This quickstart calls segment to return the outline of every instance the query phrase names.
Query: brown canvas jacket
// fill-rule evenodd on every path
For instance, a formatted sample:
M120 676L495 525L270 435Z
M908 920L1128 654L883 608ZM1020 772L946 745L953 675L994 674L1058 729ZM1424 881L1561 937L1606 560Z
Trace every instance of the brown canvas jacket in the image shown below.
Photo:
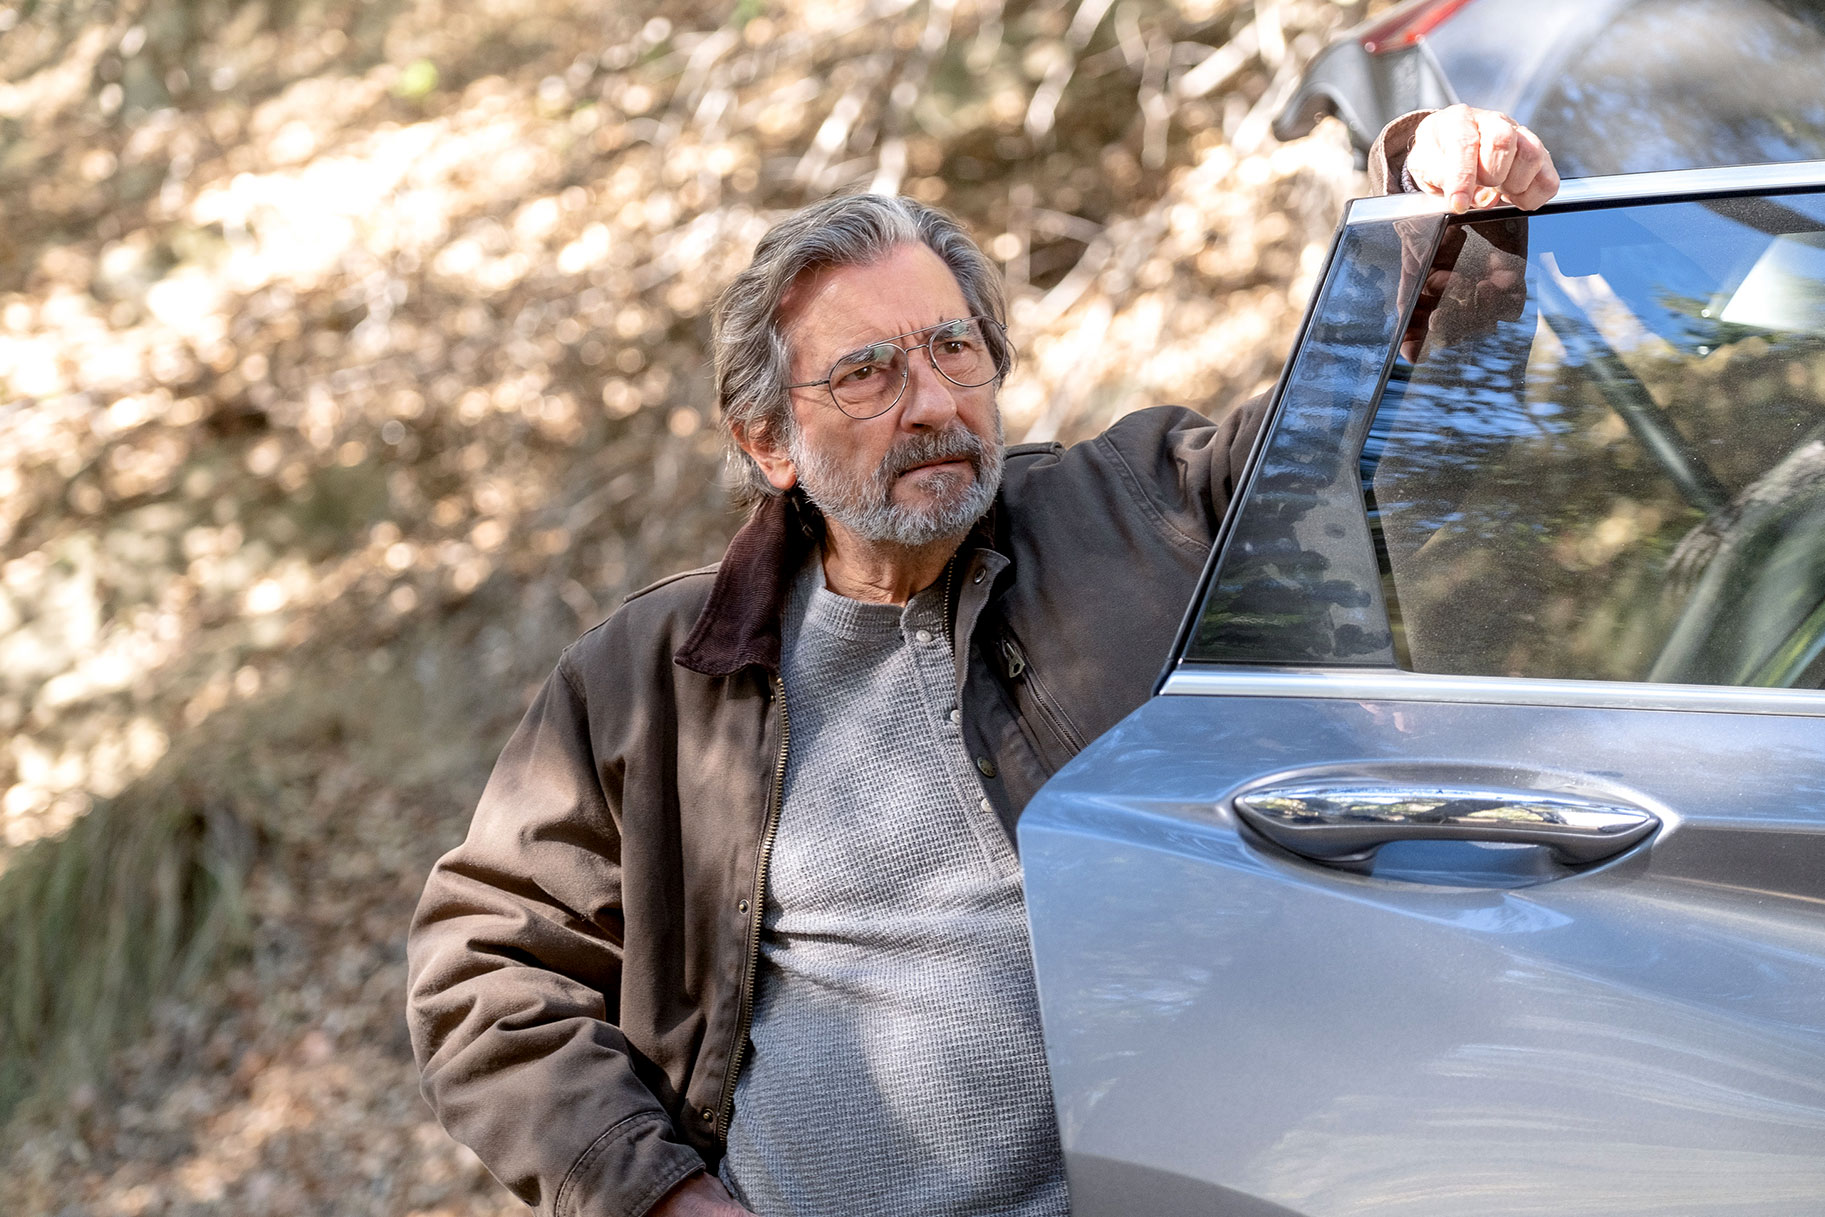
M761 507L716 568L680 575L644 590L566 651L497 764L464 842L434 867L410 934L410 1021L426 1094L444 1122L521 1198L548 1213L640 1215L685 1176L719 1160L735 1081L732 1059L744 1041L760 927L762 847L774 818L788 732L777 679L785 586L814 543L788 499ZM1186 410L1141 411L1077 448L1013 447L997 506L951 566L964 731L987 793L1008 826L1050 772L1145 699L1169 648L1246 455L1243 411L1216 425Z
M409 1023L425 1094L447 1129L520 1198L553 1217L640 1217L677 1183L721 1157L753 994L767 858L789 735L778 678L785 589L816 537L792 499L771 499L758 509L717 566L675 576L641 591L565 652L495 766L464 842L435 864L409 933ZM1241 473L1264 407L1258 402L1215 423L1175 407L1140 411L1079 446L1029 445L1010 448L1001 495L947 571L965 736L987 792L1009 830L1038 786L1072 755L1147 699Z

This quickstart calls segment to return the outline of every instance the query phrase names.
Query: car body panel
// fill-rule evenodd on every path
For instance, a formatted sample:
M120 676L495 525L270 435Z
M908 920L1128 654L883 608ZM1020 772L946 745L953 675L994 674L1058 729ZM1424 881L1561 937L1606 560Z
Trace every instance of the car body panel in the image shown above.
M1048 1051L1077 1216L1284 1211L1303 1214L1818 1213L1825 1182L1825 724L1813 717L1298 698L1214 698L1157 697L1061 771L1020 823ZM1343 761L1364 772L1594 786L1656 809L1663 827L1652 841L1605 865L1516 887L1495 886L1471 857L1455 885L1338 872L1288 855L1239 830L1228 800L1239 787ZM1122 1194L1144 1178L1160 1191ZM1449 849L1429 861L1450 871Z
M1825 1213L1825 690L1654 682L1641 675L1586 680L1551 674L1557 635L1542 633L1548 677L1484 668L1405 671L1388 612L1397 586L1370 496L1384 395L1398 412L1425 367L1468 367L1461 330L1405 350L1456 231L1535 223L1525 306L1497 311L1576 368L1601 362L1536 298L1537 276L1589 286L1609 271L1546 261L1571 229L1705 235L1727 219L1744 256L1820 225L1793 191L1825 186L1825 164L1651 176L1575 184L1534 223L1511 211L1452 221L1409 200L1363 200L1348 213L1239 498L1159 694L1063 768L1026 809L1018 826L1048 1054L1076 1217L1197 1214L1328 1217L1578 1213L1703 1215ZM1314 789L1380 792L1414 812L1431 837L1319 862L1271 842L1237 812L1237 796L1280 801L1314 822L1332 813L1300 797ZM1552 435L1602 424L1605 445L1637 454L1634 479L1672 477L1692 418L1667 414L1659 434L1555 389ZM1529 798L1547 810L1601 805L1649 816L1650 829L1589 862L1547 844L1515 811ZM1799 334L1790 384L1825 399L1825 320ZM1746 326L1726 334L1725 368L1789 349ZM1738 466L1693 516L1732 514L1754 472ZM1466 613L1510 595L1500 581L1462 589ZM1804 525L1764 551L1818 553ZM1616 279L1627 299L1659 307L1653 287ZM1559 386L1531 356L1521 384ZM1687 351L1647 341L1677 371ZM1443 791L1457 811L1426 821ZM1664 203L1698 208L1696 228Z

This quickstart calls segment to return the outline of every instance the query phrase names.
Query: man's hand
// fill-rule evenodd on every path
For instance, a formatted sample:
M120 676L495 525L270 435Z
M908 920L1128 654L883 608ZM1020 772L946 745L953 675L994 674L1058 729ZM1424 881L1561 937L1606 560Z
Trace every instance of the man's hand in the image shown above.
M1454 214L1504 201L1526 210L1537 208L1555 195L1561 182L1546 148L1532 132L1501 113L1458 104L1426 116L1417 129L1405 165L1410 176L1425 191L1445 197Z
M736 1202L718 1180L707 1172L694 1175L668 1193L649 1212L648 1217L757 1217L753 1213Z

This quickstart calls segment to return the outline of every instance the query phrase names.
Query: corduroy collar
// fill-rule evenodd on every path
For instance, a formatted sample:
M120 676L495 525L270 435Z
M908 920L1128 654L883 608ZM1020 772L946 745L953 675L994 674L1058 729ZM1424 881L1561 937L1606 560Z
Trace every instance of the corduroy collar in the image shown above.
M784 608L793 577L822 537L822 520L797 493L764 498L732 540L720 564L707 603L673 660L677 665L709 676L728 676L754 663L775 674L780 670ZM973 528L960 547L961 552L979 545L992 546L1000 496L995 505Z

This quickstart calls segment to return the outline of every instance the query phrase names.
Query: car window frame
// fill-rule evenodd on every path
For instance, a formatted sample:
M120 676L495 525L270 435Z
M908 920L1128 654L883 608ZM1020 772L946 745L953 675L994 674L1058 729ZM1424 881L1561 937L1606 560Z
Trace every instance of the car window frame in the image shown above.
M1222 524L1155 690L1155 694L1320 696L1364 700L1417 700L1656 709L1723 710L1825 717L1825 690L1507 676L1465 676L1411 672L1389 659L1374 663L1261 661L1200 657L1191 654L1214 587L1247 527L1276 438L1288 420L1288 396L1301 386L1302 362L1310 356L1310 342L1347 273L1353 235L1409 221L1408 239L1431 232L1423 264L1429 267L1450 225L1531 214L1512 208L1493 208L1460 218L1448 215L1439 200L1422 194L1352 200L1346 209L1250 453L1245 475ZM1676 171L1568 181L1556 200L1536 214L1752 194L1767 197L1825 186L1825 161L1788 164ZM1383 394L1419 293L1415 282L1401 293L1383 328L1383 359L1371 393L1349 412L1350 450L1338 463L1353 467ZM1353 480L1348 480L1366 531L1366 505Z

